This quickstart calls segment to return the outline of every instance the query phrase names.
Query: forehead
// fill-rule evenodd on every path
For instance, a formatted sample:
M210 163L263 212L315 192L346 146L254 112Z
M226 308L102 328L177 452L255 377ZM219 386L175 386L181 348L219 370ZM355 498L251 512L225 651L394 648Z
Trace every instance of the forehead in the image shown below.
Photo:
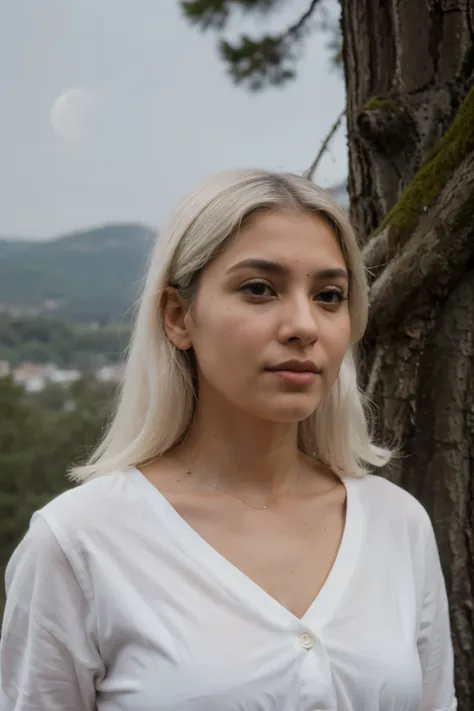
M219 256L216 261L220 268L229 268L235 263L248 258L260 258L282 263L290 267L294 264L302 264L308 269L317 269L323 266L345 266L345 260L335 230L324 216L301 211L294 211L277 212L273 211L260 214L254 217Z

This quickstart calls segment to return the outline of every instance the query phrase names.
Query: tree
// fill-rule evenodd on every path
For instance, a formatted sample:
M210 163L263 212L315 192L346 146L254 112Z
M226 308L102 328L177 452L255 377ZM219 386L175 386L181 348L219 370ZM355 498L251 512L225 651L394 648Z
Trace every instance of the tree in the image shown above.
M456 679L460 711L474 709L473 589L474 585L474 87L474 0L341 0L342 53L346 86L351 217L363 243L365 262L370 274L371 317L361 351L360 379L368 395L378 408L377 434L381 440L399 443L403 456L385 470L385 475L414 494L427 508L435 527L449 595L456 663ZM242 38L232 51L221 41L221 53L235 81L255 87L286 82L295 72L295 49L302 43L304 30L323 2L312 0L306 13L278 37ZM198 0L180 3L187 17L199 26L223 29L235 8L266 12L277 11L278 0Z
M82 379L63 389L63 400L72 407L57 407L59 393L55 391L54 402L50 402L50 395L45 395L47 407L41 395L28 395L9 378L0 378L0 580L4 578L5 567L14 549L27 529L31 515L55 496L73 485L64 475L71 463L82 462L98 440L110 415L116 389L114 385L98 382L92 378ZM3 614L4 594L0 585L0 621Z

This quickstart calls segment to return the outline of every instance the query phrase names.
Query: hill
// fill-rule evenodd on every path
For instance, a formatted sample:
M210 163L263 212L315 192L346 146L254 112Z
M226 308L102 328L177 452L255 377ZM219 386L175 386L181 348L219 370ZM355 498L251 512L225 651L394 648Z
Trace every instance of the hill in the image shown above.
M0 309L23 315L38 315L47 314L76 321L105 323L122 320L135 301L155 234L149 229L140 225L106 225L96 229L79 232L50 241L32 242L0 240Z
M0 238L0 260L6 257L9 257L18 254L22 252L30 246L36 243L33 241L29 241L18 239L4 239Z

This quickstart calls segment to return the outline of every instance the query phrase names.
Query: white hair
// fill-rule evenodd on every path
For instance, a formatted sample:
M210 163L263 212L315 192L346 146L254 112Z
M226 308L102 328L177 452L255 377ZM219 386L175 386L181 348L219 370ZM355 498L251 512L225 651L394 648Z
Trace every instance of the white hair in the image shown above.
M391 457L390 451L374 444L370 433L367 404L357 384L354 349L366 329L368 313L368 288L361 254L354 231L346 214L329 195L306 178L291 174L251 170L225 172L203 183L180 202L166 227L158 235L150 263L128 351L123 381L115 412L105 435L86 465L72 468L69 476L78 481L137 466L162 455L183 439L190 426L194 410L195 394L191 364L186 354L175 347L165 335L161 305L161 293L168 285L176 285L183 293L190 292L203 267L236 235L243 222L259 211L289 208L310 211L324 216L333 226L343 252L350 277L348 302L351 322L351 347L344 357L337 379L330 392L311 415L299 424L299 447L306 454L327 464L338 474L361 477L372 467L384 466Z

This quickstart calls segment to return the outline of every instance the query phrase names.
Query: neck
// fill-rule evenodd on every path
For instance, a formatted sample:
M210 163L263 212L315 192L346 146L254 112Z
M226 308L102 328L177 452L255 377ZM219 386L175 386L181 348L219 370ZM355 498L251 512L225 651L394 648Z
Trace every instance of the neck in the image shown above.
M298 428L295 423L274 423L260 420L224 409L205 408L199 404L189 434L176 452L186 468L220 486L237 491L277 493L291 483L299 473L302 456L297 447Z

